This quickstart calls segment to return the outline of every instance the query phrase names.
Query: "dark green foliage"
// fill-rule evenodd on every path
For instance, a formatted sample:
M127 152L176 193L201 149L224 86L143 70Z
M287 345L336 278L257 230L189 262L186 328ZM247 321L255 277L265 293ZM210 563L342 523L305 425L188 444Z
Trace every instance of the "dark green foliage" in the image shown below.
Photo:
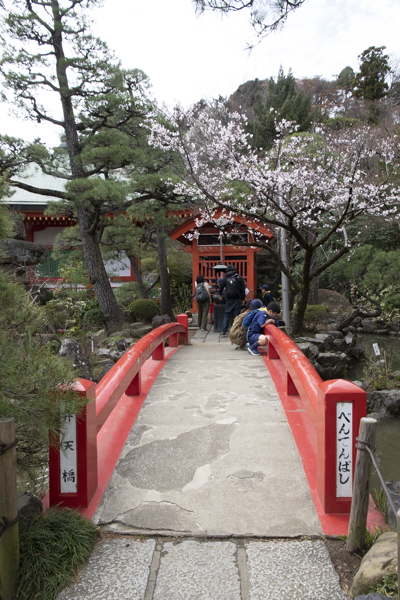
M18 595L18 600L55 600L62 588L70 583L78 570L88 559L99 533L97 526L85 518L76 511L53 508L44 514L40 514L32 519L27 519L20 521L20 557L21 561L19 574Z
M356 98L361 98L372 101L380 99L387 95L389 87L385 80L390 70L388 62L389 56L383 54L383 50L385 50L386 46L378 47L371 46L360 54L358 58L361 62L360 66L360 70L355 76L352 82L353 93Z
M118 303L121 308L125 310L130 310L130 305L136 300L140 298L139 288L135 282L131 282L122 285L115 290L115 294Z
M154 300L141 299L133 301L129 308L134 317L137 321L143 321L147 322L152 320L153 317L159 314L159 308L156 302L152 301Z
M269 149L272 145L277 136L275 125L275 119L284 119L296 122L299 126L299 131L308 131L311 125L313 118L311 107L311 93L306 94L302 91L297 91L296 86L296 80L291 71L286 76L281 66L276 82L272 76L268 82L268 87L267 96L265 102L260 101L255 105L254 109L256 116L252 125L252 129L254 136L254 143L257 148L264 149Z
M319 323L324 322L324 320L328 315L330 311L328 307L323 305L308 305L305 312L304 321L304 327L310 330L314 330Z
M104 318L102 313L99 307L95 308L91 308L84 313L83 320L83 324L88 327L104 327Z
M340 88L341 88L347 91L350 91L355 74L353 70L350 66L346 66L340 73L336 81L336 85Z
M355 125L361 121L359 119L351 118L346 118L341 116L337 116L323 121L324 125L336 131L342 129L346 127L351 127Z

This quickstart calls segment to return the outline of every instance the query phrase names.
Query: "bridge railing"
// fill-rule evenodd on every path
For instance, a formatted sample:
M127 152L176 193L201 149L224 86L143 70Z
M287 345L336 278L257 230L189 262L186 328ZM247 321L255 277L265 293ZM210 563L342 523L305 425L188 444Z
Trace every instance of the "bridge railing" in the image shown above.
M317 493L325 513L350 513L356 453L356 439L361 418L366 416L366 392L351 382L339 379L323 382L316 370L294 342L281 330L271 324L265 328L268 339L268 360L281 360L285 368L286 384L286 395L291 396L299 396L315 429L317 440Z
M74 388L87 402L79 415L65 415L65 421L59 440L52 440L50 445L49 464L49 498L50 506L57 504L74 508L88 506L98 486L97 435L123 395L134 397L141 395L141 369L148 358L152 355L153 360L164 360L164 341L169 337L169 347L176 347L180 344L188 344L188 319L186 315L178 315L177 322L163 325L147 334L125 353L96 386L94 382L78 378Z

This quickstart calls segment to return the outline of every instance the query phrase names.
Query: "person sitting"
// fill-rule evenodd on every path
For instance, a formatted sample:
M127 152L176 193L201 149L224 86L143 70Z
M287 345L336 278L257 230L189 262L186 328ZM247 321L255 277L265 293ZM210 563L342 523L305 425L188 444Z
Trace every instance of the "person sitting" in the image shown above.
M267 309L259 309L251 324L248 329L247 337L248 343L247 350L253 355L260 355L259 346L266 346L268 341L264 331L265 326L271 324L278 325L280 322L278 316L281 310L279 304L275 302L268 303Z

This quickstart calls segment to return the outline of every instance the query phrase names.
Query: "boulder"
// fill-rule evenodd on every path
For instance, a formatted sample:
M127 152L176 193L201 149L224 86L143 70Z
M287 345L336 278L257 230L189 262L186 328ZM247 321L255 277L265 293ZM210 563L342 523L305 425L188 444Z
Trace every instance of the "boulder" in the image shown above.
M107 361L97 379L99 381L105 376L114 365L115 364L111 361Z
M325 353L320 353L314 366L322 379L326 380L340 378L344 376L347 366L349 361L346 354L342 353L324 352Z
M377 328L377 324L373 321L371 320L363 319L361 322L361 327L364 333L371 333L375 332Z
M19 515L21 519L31 518L43 512L43 508L42 503L39 498L32 494L28 492L18 493L17 499L18 509Z
M59 351L59 355L64 357L68 360L72 362L73 366L77 372L79 377L89 380L92 380L92 375L89 361L84 353L82 348L74 339L70 338L64 338L62 341L60 350Z
M344 337L343 333L340 331L332 330L328 329L327 332L328 335L333 337L335 339L343 339Z
M101 329L96 332L91 336L95 347L100 347L102 343L107 337L107 333L105 329Z
M356 345L356 335L350 332L348 332L345 337L345 341L346 345L348 348L352 347Z
M111 361L112 359L115 364L121 357L121 353L120 353L117 351L114 350L110 352L110 355Z
M381 391L367 392L367 405L369 411L384 414L395 417L400 417L400 390L385 390Z
M304 342L296 344L306 357L310 360L316 359L319 353L318 347L316 345L309 342Z
M169 316L165 314L166 315L157 315L153 317L152 321L152 325L154 329L161 326L162 325L167 324L172 322L172 320Z
M109 358L110 356L110 350L106 348L101 348L97 350L96 354L100 357Z
M397 534L394 532L388 532L381 535L376 541L368 552L364 557L357 573L354 578L351 589L352 596L356 597L361 594L368 594L371 587L375 587L382 582L384 576L388 576L395 575L397 571Z
M342 352L346 351L347 347L346 343L344 339L334 339L332 343L332 350L336 352Z

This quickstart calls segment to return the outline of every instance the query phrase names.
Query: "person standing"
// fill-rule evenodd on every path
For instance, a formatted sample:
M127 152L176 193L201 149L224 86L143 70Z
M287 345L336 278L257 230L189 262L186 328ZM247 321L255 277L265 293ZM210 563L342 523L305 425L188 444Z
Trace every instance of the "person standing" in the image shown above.
M221 295L225 289L227 301L226 299L224 319L221 330L221 335L226 337L231 318L233 321L240 312L242 303L246 297L244 281L233 265L228 265L225 274L225 276L219 288L219 292Z
M209 310L211 299L210 288L209 284L205 281L204 276L200 274L196 279L196 284L195 297L198 309L198 328L203 331L207 329L208 317Z
M268 285L264 284L261 288L262 296L262 300L263 304L267 307L270 303L275 301L275 300Z

